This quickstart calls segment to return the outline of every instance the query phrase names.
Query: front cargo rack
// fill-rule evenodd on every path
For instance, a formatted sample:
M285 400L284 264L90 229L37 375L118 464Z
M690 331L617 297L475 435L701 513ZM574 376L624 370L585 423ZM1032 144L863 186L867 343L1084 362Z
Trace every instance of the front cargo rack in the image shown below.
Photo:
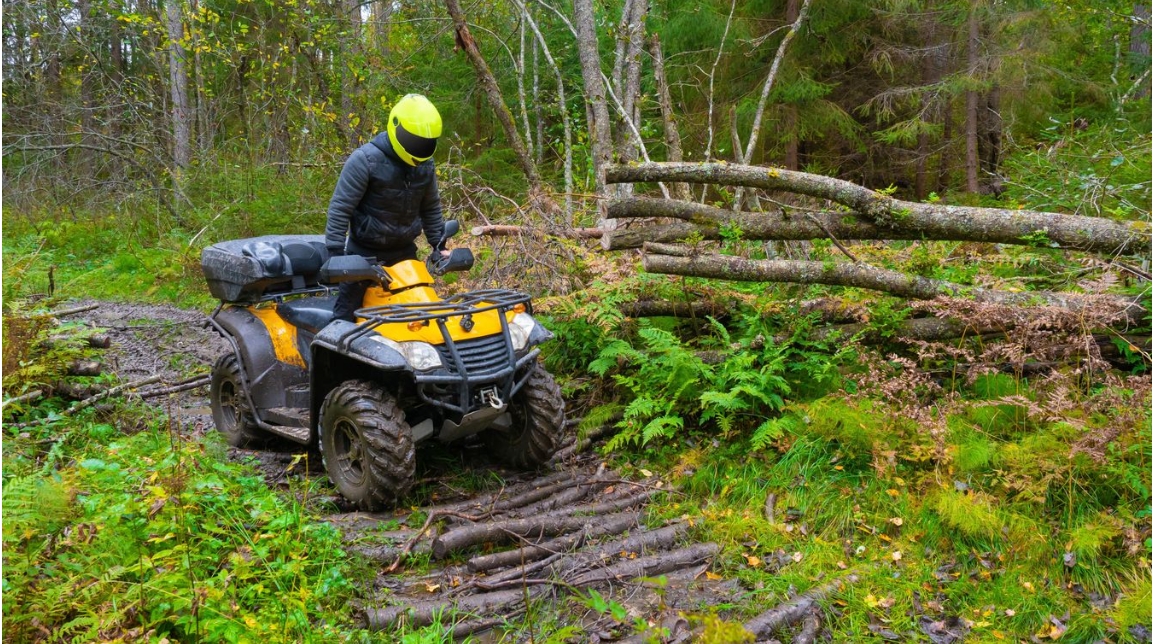
M394 304L358 309L354 315L365 320L341 338L338 346L344 352L356 340L387 324L436 321L445 345L436 347L445 367L429 373L415 373L419 396L426 402L457 413L466 414L484 400L483 390L490 390L497 394L499 400L508 401L526 382L531 372L527 371L516 381L514 374L533 363L540 349L534 349L518 359L515 354L506 313L518 305L524 305L525 311L531 314L531 297L524 293L506 289L485 289L457 295L440 301ZM466 341L454 341L447 327L447 319L455 317L466 317L498 309L501 333ZM446 398L443 394L445 386L459 389ZM429 395L434 389L441 395ZM476 359L484 356L483 365Z

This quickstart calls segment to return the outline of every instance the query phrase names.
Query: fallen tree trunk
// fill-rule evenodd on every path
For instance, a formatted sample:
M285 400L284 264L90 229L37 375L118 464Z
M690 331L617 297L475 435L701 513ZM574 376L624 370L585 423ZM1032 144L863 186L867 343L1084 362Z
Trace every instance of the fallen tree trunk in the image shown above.
M708 561L720 551L716 543L700 543L670 552L664 552L634 559L624 559L612 565L584 573L571 579L569 583L579 587L614 581L626 581L642 577L663 574Z
M527 589L519 588L460 597L451 601L435 600L419 602L413 604L380 608L370 608L365 611L367 626L370 630L386 630L404 621L411 627L421 627L432 623L438 615L454 615L465 613L478 615L506 613L511 609L524 603L526 599L544 594L549 590L543 587Z
M607 232L602 238L602 246L607 250L621 250L641 247L644 242L670 243L693 237L709 240L722 240L721 227L725 225L738 225L743 239L769 241L790 241L834 238L840 240L917 240L962 241L1025 245L1036 245L1040 242L1059 245L1050 238L1023 231L1020 225L1004 225L977 227L958 217L945 218L925 215L910 215L898 226L879 226L856 213L834 212L739 212L703 204L645 197L614 200L609 207L610 215L619 219L664 217L682 220L678 222L621 229Z
M977 301L1000 304L1023 305L1040 303L1078 311L1090 305L1099 305L1105 302L1115 305L1131 319L1140 313L1140 306L1134 301L1112 296L1085 296L1044 291L1008 292L961 285L856 263L791 260L751 260L733 256L707 255L684 257L662 254L667 250L678 253L682 248L646 243L643 267L647 272L730 280L834 285L871 289L910 299L926 300L941 296L966 295Z
M480 237L485 236L495 237L518 236L525 236L537 238L544 238L548 236L576 239L593 239L600 238L604 231L598 228L563 228L559 229L519 226L518 225L488 225L472 227L471 232L472 236Z
M634 302L622 303L618 310L626 317L668 317L701 318L708 316L719 318L727 318L731 312L732 305L725 303L707 301L685 302L678 302L663 300L639 300Z
M606 168L606 183L675 181L751 187L790 192L831 201L849 208L857 215L880 226L897 231L919 231L926 228L949 230L968 239L1006 243L1031 243L1114 255L1149 254L1150 234L1148 225L1118 222L1102 218L1033 211L930 204L902 201L847 181L819 175L782 169L729 164L661 163L642 163L629 165L611 165ZM607 237L602 239L602 245L610 243Z
M435 559L442 559L452 552L483 543L507 541L515 537L536 538L547 535L557 535L583 528L588 523L608 520L608 517L578 516L580 517L547 517L501 521L461 527L446 533L433 540L432 551ZM639 513L630 513L635 520L639 520Z
M634 519L627 515L620 515L613 519L593 523L579 533L563 536L533 545L527 545L517 549L505 551L474 557L468 561L467 566L471 572L485 572L509 566L530 562L560 552L571 550L591 537L620 534L636 525Z
M796 623L818 607L818 602L831 593L840 589L843 585L855 583L859 577L856 573L851 573L843 577L839 578L817 587L791 600L785 602L760 614L744 624L744 628L755 635L759 639L765 639L777 629Z

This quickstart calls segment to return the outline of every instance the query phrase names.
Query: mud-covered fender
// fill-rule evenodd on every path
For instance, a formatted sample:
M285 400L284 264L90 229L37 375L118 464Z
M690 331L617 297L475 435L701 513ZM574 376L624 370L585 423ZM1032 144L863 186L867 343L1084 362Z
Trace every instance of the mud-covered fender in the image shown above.
M371 338L375 331L361 334L346 345L344 339L357 331L358 325L344 320L335 320L322 329L313 340L311 346L311 428L316 436L320 407L324 399L333 388L348 380L363 379L381 382L383 374L410 377L411 369L404 357L397 351Z
M234 343L246 375L249 387L249 396L254 406L263 409L287 406L287 387L308 383L308 372L304 369L278 360L270 334L259 318L244 307L225 307L215 314L212 319L218 329L223 331Z

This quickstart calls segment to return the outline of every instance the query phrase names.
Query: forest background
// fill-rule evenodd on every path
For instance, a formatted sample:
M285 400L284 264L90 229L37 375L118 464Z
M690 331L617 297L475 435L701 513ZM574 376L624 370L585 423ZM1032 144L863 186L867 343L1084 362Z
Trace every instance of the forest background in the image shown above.
M479 265L460 285L523 287L538 296L559 338L548 358L589 430L606 424L617 432L606 452L670 474L687 495L677 510L706 517L703 529L726 546L725 569L782 597L789 583L803 588L854 556L875 563L862 582L839 599L830 622L836 640L877 629L916 631L917 589L984 637L1140 640L1149 636L1150 437L1147 314L1119 325L1113 314L973 307L964 297L926 306L859 288L772 284L741 285L642 273L631 251L607 253L586 238L625 226L606 212L607 199L632 195L633 186L604 181L609 162L676 161L763 165L841 178L906 200L1088 215L1147 227L1150 209L1150 4L1115 0L839 0L484 2L313 0L5 0L3 7L3 132L5 396L15 396L45 384L52 370L28 367L58 358L10 328L36 295L163 301L203 310L212 304L199 272L199 250L215 241L266 234L322 232L328 198L346 154L380 130L390 107L407 92L424 93L439 107L446 129L436 156L446 211L469 227L520 226L509 235L457 240L475 248ZM1135 298L1149 311L1148 250L1102 257L1056 247L1041 233L1020 246L950 241L849 243L853 256L903 273L1019 292L1054 290ZM10 606L18 588L31 597L44 562L29 553L27 577L9 576L9 551L35 553L38 537L83 521L73 508L55 517L9 512L11 500L47 486L72 499L78 462L113 439L99 432L45 449L42 436L5 435L5 621L27 629L66 622L43 596ZM718 252L745 258L843 260L840 242L746 240L739 223L720 228ZM812 205L771 191L667 184L672 196L747 213ZM961 339L903 337L905 322L930 313L988 330L991 320L1019 319L1018 331ZM809 521L804 537L758 511L770 489ZM72 611L147 630L162 619L96 603ZM804 554L781 573L765 572L764 555L782 549ZM228 624L268 608L259 592ZM862 551L845 550L837 541L858 532ZM827 335L827 321L857 325ZM691 305L644 310L653 301ZM300 575L329 575L327 563ZM653 183L636 193L661 196Z

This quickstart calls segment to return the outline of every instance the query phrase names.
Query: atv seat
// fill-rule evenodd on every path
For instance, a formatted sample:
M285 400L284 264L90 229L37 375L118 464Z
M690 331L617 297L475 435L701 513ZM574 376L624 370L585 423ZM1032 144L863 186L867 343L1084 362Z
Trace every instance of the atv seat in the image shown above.
M307 297L282 303L277 308L277 312L281 318L290 324L300 329L316 334L333 320L333 312L336 296L327 296L323 297Z

